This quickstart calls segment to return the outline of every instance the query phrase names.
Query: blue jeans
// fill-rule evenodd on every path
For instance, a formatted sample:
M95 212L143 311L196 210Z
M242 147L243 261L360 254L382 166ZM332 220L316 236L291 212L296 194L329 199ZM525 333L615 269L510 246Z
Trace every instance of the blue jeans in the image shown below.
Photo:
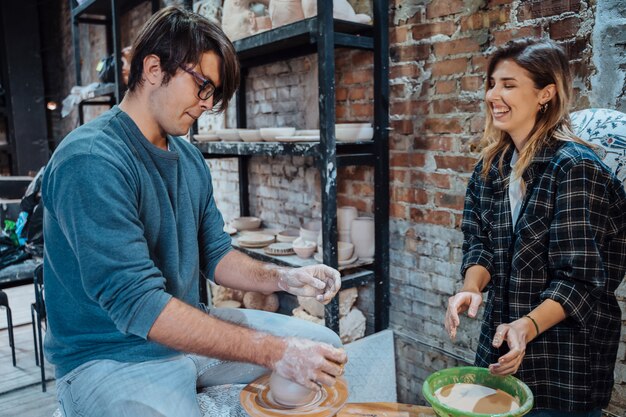
M85 363L57 380L57 396L61 409L66 417L154 417L202 417L196 398L196 388L232 383L249 383L268 371L264 368L253 364L231 362L195 355L182 355L172 358L136 363L127 363L108 360L96 360ZM331 344L337 347L342 346L339 337L329 329L310 322L287 316L255 310L216 308L210 310L209 314L221 319L277 335L301 337Z
M598 408L588 412L567 412L555 410L548 410L548 409L532 411L524 416L527 417L601 417L603 411L599 408Z

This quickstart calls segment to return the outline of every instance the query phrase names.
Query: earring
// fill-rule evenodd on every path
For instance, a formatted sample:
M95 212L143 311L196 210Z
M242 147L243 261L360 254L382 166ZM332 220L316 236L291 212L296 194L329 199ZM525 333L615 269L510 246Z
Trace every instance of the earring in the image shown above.
M545 104L540 105L540 112L543 114L545 114L548 108L548 103L543 103Z

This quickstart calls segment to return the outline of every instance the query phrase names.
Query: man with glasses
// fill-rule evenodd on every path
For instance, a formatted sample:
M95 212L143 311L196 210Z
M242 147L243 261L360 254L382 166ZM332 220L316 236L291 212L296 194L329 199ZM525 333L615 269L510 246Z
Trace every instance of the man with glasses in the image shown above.
M346 360L338 335L323 327L289 317L253 310L209 309L199 304L199 279L207 278L234 289L267 293L282 290L328 302L340 288L340 273L323 265L292 269L261 263L231 249L230 240L214 201L209 170L200 152L178 136L186 134L196 119L205 111L224 111L238 84L239 68L234 48L219 28L193 12L171 7L156 13L143 27L134 44L127 93L121 104L66 136L48 164L43 182L45 250L44 274L49 327L45 345L46 357L56 366L57 396L66 416L201 416L196 399L196 386L249 382L269 369L308 388L319 389L319 384L333 385Z

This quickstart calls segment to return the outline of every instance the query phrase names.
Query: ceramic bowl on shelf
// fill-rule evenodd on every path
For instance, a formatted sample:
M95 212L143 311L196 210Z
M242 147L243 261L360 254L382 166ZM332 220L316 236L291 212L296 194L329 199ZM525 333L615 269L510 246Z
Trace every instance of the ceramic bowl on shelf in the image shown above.
M241 139L245 142L257 142L262 141L262 138L259 130L257 129L237 129L237 131Z
M321 226L321 220L315 220L305 223L300 229L300 237L304 240L312 241L317 243L318 235L320 234Z
M239 134L237 129L218 129L220 130L216 130L215 134L223 141L241 141Z
M293 136L296 130L294 127L276 127L272 128L261 128L260 133L261 137L266 141L273 141L279 136Z
M316 244L314 241L310 241L304 240L299 237L292 242L292 246L294 251L299 258L305 259L310 258L314 253L316 249Z
M261 224L261 219L257 217L241 217L231 220L231 226L240 231L245 230L251 230L258 229Z
M299 237L299 230L297 229L288 229L281 231L277 234L276 239L279 242L292 242L297 238Z
M337 243L338 261L344 261L349 259L353 256L354 252L354 245L351 243L339 241ZM317 249L320 254L323 253L321 245L318 245Z

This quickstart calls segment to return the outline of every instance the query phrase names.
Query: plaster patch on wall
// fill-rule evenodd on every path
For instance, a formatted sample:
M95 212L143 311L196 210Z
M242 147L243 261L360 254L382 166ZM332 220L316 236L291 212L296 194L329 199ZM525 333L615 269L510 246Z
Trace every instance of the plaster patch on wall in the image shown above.
M417 13L422 11L424 7L430 1L426 0L418 0L413 2L405 2L397 6L393 14L394 20L394 25L399 25L416 15Z
M592 59L597 71L591 78L590 106L595 107L609 108L625 111L626 107L626 77L623 69L626 65L626 4L621 0L600 0L597 4L595 25L592 36L592 41L594 46Z

